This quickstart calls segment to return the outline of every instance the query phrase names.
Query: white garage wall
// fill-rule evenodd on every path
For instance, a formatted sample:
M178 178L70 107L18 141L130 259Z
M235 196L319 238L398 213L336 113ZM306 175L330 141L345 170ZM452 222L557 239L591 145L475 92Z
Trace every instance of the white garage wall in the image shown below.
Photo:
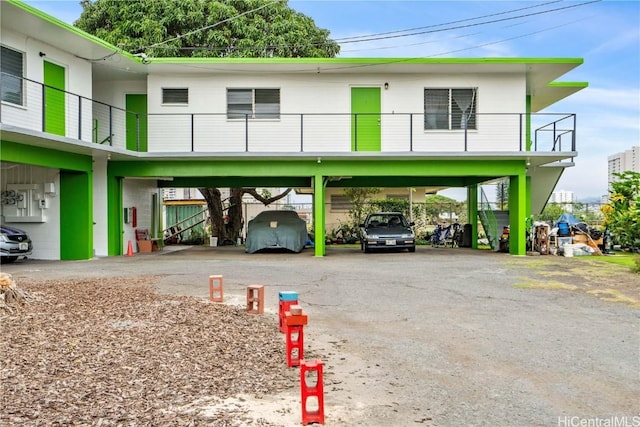
M128 242L131 241L133 247L133 251L137 253L137 248L135 234L135 229L148 229L151 234L152 195L158 193L155 180L135 179L130 179L126 178L123 184L123 207L127 208L136 207L137 213L137 226L135 227L130 223L124 225L123 253L126 253L128 248Z

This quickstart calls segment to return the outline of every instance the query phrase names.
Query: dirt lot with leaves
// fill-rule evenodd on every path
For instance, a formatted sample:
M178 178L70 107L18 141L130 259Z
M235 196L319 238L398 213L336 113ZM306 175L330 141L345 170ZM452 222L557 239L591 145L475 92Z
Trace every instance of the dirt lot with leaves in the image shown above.
M247 255L238 250L195 247L177 251L76 262L57 262L29 260L4 267L27 298L26 304L1 309L0 425L181 426L300 426L299 371L285 366L284 337L277 328L277 290L296 290L310 320L305 332L305 358L321 358L325 364L324 378L326 426L478 425L482 426L557 425L559 417L630 416L638 414L640 342L640 276L621 266L602 263L594 258L522 257L460 249L420 247L415 253L373 253L329 248L326 258L315 258L312 253ZM247 315L242 308L247 284L265 283L267 309L264 315ZM209 273L225 276L225 304L209 303L206 282Z

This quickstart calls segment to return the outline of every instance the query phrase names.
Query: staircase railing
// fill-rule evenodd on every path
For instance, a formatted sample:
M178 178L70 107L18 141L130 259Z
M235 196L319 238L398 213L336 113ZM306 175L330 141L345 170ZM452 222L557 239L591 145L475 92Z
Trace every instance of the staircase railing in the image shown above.
M498 226L496 217L491 208L491 205L482 187L480 187L481 202L479 208L479 212L482 224L491 249L495 251L498 250L499 244Z
M208 212L209 214L208 208L204 208L204 209L166 228L163 233L165 243L171 243L177 236L179 241L184 240L184 233L188 232L195 227L205 222L209 217Z

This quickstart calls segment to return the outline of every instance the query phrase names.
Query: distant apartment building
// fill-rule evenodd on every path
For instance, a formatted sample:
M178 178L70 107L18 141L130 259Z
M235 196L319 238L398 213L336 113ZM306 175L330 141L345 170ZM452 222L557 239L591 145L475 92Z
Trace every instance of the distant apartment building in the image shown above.
M635 146L630 149L620 153L617 153L608 157L608 190L611 190L611 184L617 180L617 177L613 174L631 171L640 173L640 146Z
M549 203L553 203L566 205L565 208L566 211L571 212L573 208L573 205L576 201L574 193L571 191L563 190L553 191L549 199Z

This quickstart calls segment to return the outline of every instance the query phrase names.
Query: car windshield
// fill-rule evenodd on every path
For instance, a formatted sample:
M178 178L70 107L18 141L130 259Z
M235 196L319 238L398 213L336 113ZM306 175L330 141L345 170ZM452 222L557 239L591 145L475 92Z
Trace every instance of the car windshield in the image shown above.
M397 227L401 226L405 227L408 226L403 216L398 214L377 214L371 216L367 224L367 227Z

